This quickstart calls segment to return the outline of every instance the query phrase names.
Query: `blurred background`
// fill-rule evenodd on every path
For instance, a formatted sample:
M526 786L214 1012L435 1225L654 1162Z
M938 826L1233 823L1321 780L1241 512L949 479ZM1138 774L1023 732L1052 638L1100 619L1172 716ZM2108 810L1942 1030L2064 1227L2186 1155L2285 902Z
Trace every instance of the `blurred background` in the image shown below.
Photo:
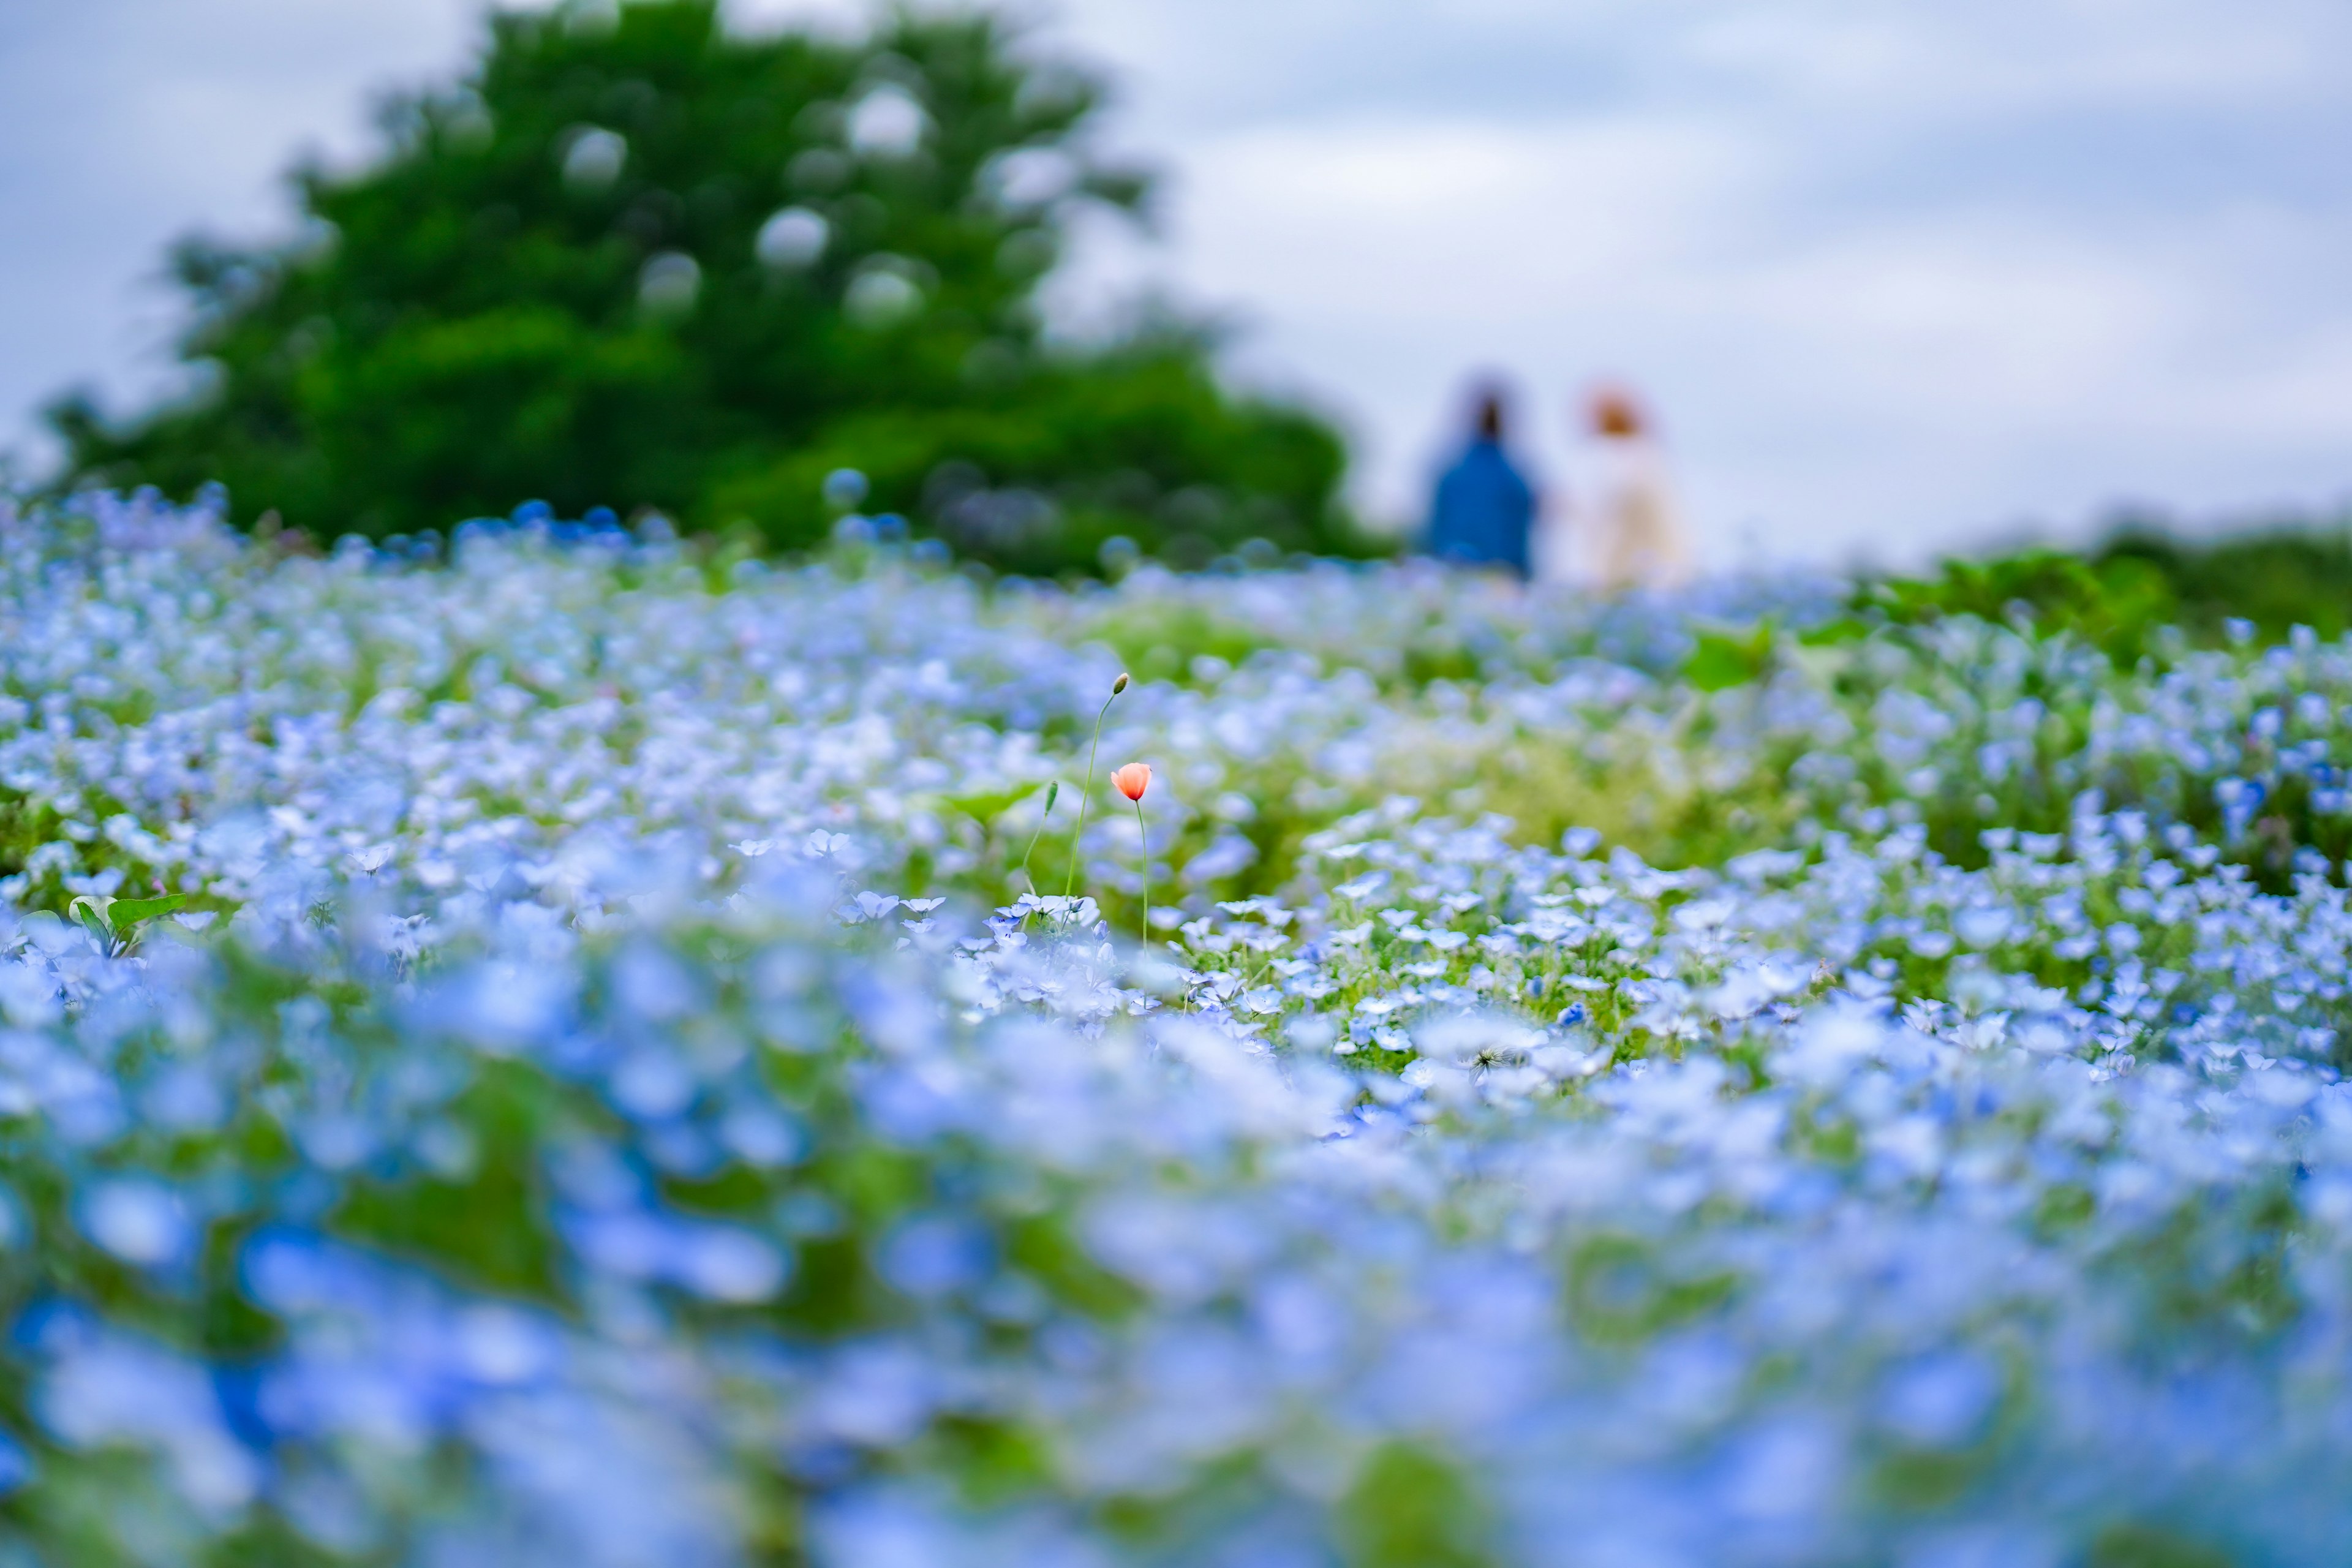
M1572 410L1596 377L1624 379L1657 409L1703 557L1916 565L1941 552L2032 536L2083 540L2125 507L2191 521L2334 513L2352 487L2351 100L2339 88L2352 14L2320 0L1991 0L1968 6L1512 0L1068 0L1024 10L1015 56L1085 64L1111 88L1086 142L1105 171L1157 171L1142 229L1097 202L1056 212L1059 265L1036 286L1042 344L1133 335L1141 297L1188 331L1220 325L1223 384L1327 424L1346 440L1343 510L1369 535L1416 519L1471 372L1501 372L1519 387L1523 453L1538 476L1567 465ZM210 384L173 353L191 306L169 278L167 247L192 232L247 245L299 234L285 170L305 157L331 179L384 155L376 105L389 89L443 90L470 70L487 37L478 0L89 0L0 8L0 432L21 481L53 475L67 449L40 411L70 388L88 388L87 416L120 437L142 412ZM1154 477L1157 516L1189 493L1311 510L1318 486L1311 439L1262 424L1250 400L1188 409L1265 452L1246 474L1179 464ZM737 0L738 29L813 26L856 56L863 9ZM659 297L657 236L630 260L633 310ZM721 509L757 510L756 495L806 477L759 468ZM549 132L566 142L528 163L547 173L591 122L584 111ZM925 437L909 462L931 479L957 438ZM783 187L744 195L746 226L793 198ZM1105 473L1152 466L1109 432ZM908 279L942 295L939 262L910 252ZM565 25L593 43L602 13L587 5ZM592 499L693 510L685 495ZM1329 543L1309 518L1284 547ZM965 488L1006 483L980 462Z

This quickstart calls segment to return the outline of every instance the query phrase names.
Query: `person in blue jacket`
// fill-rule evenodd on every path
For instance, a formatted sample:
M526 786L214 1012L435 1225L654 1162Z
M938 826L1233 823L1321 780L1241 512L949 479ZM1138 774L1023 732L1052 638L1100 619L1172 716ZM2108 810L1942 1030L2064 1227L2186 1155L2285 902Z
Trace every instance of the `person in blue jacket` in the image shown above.
M1466 565L1502 566L1524 580L1529 574L1529 540L1536 502L1534 490L1507 457L1503 447L1505 418L1501 395L1490 390L1477 398L1473 436L1459 458L1439 479L1427 530L1426 551L1439 560Z

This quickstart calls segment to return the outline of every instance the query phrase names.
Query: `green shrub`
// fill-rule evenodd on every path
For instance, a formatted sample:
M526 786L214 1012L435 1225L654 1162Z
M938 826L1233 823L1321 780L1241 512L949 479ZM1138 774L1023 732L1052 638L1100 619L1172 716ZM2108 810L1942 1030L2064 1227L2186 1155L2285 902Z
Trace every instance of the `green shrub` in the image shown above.
M866 510L901 513L966 554L1022 573L1095 570L1114 536L1195 564L1259 537L1284 550L1349 551L1356 541L1335 499L1345 457L1337 435L1312 414L1228 394L1214 377L1213 335L1182 321L1148 320L1105 344L1055 344L1045 333L1035 297L1082 208L1139 209L1149 182L1094 151L1098 81L1035 54L988 16L895 14L863 38L728 30L713 0L634 0L614 13L495 14L486 52L464 79L390 104L382 154L356 173L307 166L293 180L306 223L297 241L257 248L185 241L173 264L194 313L179 350L205 390L115 426L79 395L50 411L70 453L58 486L154 484L175 495L225 482L242 522L269 512L316 537L414 533L541 499L562 515L656 508L691 529L749 529L773 549L809 546L833 524L819 487L832 468L857 468L874 480Z

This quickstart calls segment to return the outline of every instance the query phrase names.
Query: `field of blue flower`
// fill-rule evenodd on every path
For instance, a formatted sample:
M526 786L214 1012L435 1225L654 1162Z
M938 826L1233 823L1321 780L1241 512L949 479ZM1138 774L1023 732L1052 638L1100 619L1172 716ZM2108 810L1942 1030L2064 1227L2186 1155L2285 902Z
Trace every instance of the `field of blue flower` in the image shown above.
M1834 582L1719 582L1674 602L1544 602L1412 567L1305 564L1073 590L978 581L889 544L791 567L541 520L312 560L246 542L206 511L99 497L57 511L0 511L0 1563L189 1563L1028 1565L2159 1568L2338 1562L2352 1533L2352 1089L2343 1085L2352 643L2204 648L2162 635L2136 669L2026 624L1855 619ZM1155 769L1141 821L1105 780L1130 760ZM1072 847L1097 714L1106 713L1083 840Z

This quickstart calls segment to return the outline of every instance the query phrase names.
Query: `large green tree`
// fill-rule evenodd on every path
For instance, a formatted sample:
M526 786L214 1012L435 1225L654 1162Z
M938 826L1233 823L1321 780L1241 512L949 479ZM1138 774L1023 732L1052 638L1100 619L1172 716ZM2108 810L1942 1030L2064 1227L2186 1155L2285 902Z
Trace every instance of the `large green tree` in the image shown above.
M173 260L195 309L180 349L204 390L118 426L73 397L50 414L70 450L66 483L154 484L177 494L217 479L246 521L268 510L315 535L408 533L541 499L573 516L594 505L659 508L696 529L752 523L779 548L813 542L829 524L820 483L836 467L870 475L869 510L898 510L963 551L1022 571L1084 567L1114 533L1183 558L1261 537L1281 549L1345 550L1352 539L1335 500L1344 454L1328 426L1304 411L1234 395L1217 383L1210 335L1164 320L1107 343L1056 345L1043 333L1035 295L1086 205L1137 210L1147 184L1094 150L1099 82L1034 54L988 15L891 15L859 40L798 31L754 35L723 26L713 0L640 0L614 8L492 16L486 49L462 81L392 103L381 155L355 174L306 167L294 176L305 223L296 240L261 249L184 242Z

